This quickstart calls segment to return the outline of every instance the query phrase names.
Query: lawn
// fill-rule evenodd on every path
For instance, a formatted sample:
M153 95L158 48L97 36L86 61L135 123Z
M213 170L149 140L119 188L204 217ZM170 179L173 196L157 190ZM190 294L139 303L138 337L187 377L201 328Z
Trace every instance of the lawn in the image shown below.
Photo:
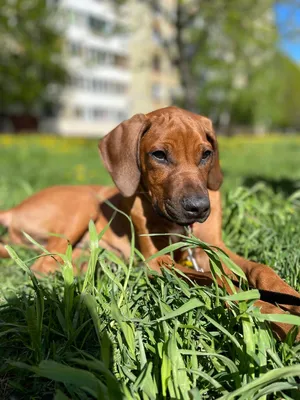
M234 302L221 289L190 286L169 272L149 280L137 257L127 263L98 248L96 239L92 244L87 277L73 278L68 253L61 274L38 282L29 273L30 258L36 254L16 247L12 260L0 260L1 293L0 326L0 399L68 399L253 399L300 399L300 344L294 343L292 333L285 343L276 342L262 316L252 304L259 294L245 288L238 303ZM221 162L225 177L223 188L223 220L225 241L232 249L247 257L270 265L292 286L300 291L300 136L271 136L259 138L242 136L220 139ZM30 135L18 136L0 135L0 209L11 207L37 190L53 184L111 183L110 179L99 160L96 141ZM98 258L102 267L93 273Z

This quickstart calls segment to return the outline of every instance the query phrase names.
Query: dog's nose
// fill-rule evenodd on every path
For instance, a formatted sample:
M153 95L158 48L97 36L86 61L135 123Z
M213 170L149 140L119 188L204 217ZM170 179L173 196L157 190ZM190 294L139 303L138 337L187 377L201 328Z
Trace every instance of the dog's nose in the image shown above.
M191 217L198 217L204 215L209 212L210 208L210 202L208 197L204 196L201 197L197 196L192 196L188 197L184 197L181 202L184 209Z

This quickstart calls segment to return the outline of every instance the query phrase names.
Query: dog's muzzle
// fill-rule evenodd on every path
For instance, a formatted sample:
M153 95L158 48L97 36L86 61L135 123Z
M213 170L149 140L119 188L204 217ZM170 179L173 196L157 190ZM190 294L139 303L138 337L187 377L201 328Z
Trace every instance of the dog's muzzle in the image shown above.
M210 202L208 196L198 196L194 195L187 197L183 197L181 201L182 212L185 219L191 223L196 222L204 222L208 217L210 213Z
M207 219L210 213L210 202L208 196L198 196L194 195L192 196L186 196L181 199L177 204L170 200L165 203L165 209L166 213L165 217L175 223L182 225L189 225L198 222L202 223Z

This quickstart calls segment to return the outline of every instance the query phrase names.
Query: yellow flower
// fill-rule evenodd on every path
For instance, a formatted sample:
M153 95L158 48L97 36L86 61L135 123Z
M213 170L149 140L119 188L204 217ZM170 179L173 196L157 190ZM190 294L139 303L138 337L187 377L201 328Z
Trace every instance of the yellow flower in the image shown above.
M15 137L11 135L6 134L4 135L0 135L0 145L6 146L10 146L14 144L14 139Z
M85 181L86 175L86 167L82 164L76 164L74 170L75 168L75 176L77 181L81 182Z

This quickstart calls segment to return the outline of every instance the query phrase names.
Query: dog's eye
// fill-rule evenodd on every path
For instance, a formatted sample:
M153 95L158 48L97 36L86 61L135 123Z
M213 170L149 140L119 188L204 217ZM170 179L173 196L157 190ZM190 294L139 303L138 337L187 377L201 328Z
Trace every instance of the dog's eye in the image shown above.
M163 151L155 151L151 153L152 157L153 157L157 160L161 162L167 161L167 156L165 152Z
M206 160L211 156L212 152L213 151L207 150L203 152L202 156L202 160L204 161Z

